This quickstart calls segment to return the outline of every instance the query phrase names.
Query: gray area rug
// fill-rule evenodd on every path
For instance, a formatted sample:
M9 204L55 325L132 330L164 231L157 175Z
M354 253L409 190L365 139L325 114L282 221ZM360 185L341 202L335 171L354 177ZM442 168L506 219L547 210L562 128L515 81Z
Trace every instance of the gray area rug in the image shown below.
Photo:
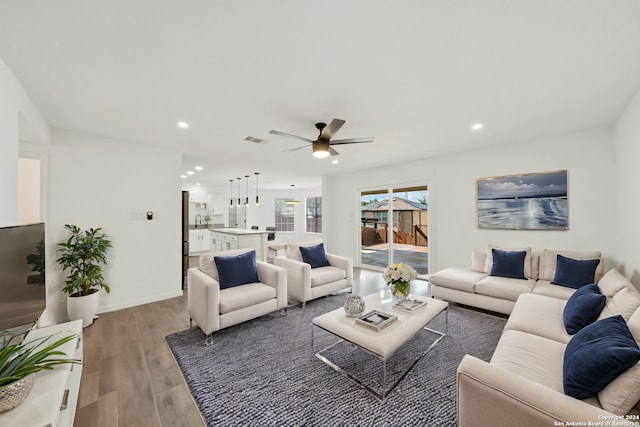
M304 311L298 306L290 307L286 316L275 313L214 333L213 345L204 347L204 334L196 327L169 335L166 339L208 426L456 426L456 367L466 353L485 360L490 359L505 323L502 318L456 306L449 307L448 335L424 357L415 366L382 403L366 391L313 356L311 321L313 317L342 306L346 295L335 295L309 302ZM380 374L380 361L344 342L323 354L375 386ZM398 351L391 360L390 374L397 377L414 360L420 349L426 349L438 336L423 330ZM314 350L318 351L337 340L317 327L314 331ZM445 315L440 315L428 325L435 330L445 331Z

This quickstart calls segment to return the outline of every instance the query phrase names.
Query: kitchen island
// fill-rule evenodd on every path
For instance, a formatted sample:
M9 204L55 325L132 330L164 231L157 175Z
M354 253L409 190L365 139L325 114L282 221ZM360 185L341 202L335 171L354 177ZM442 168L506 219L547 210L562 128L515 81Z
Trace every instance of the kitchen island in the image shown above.
M265 261L267 244L267 239L268 231L260 230L255 230L236 228L217 228L213 229L209 229L210 235L210 241L209 250L213 252L227 250L242 248L254 248L256 252L256 260Z

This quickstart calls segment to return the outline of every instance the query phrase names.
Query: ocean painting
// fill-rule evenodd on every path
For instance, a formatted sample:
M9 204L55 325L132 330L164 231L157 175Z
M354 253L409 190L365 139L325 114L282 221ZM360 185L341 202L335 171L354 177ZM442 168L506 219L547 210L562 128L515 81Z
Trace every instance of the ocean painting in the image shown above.
M538 230L568 230L568 215L567 170L537 173L477 179L477 212L478 228L493 229Z

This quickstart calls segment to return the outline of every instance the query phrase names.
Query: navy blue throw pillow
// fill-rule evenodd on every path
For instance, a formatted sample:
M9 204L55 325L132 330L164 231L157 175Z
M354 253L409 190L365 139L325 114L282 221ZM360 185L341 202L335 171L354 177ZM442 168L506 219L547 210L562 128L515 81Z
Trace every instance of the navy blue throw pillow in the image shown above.
M213 256L218 272L220 288L224 289L236 286L259 281L257 273L256 262L256 255L255 250L238 255L232 256Z
M594 283L595 272L600 261L599 259L587 260L579 260L566 257L559 254L557 254L556 269L552 284L560 285L576 289L584 285Z
M583 286L576 290L566 303L563 313L563 321L565 329L569 335L573 335L586 326L596 321L606 303L606 297L602 295L597 284L592 284Z
M576 334L569 342L565 350L563 368L563 384L565 394L578 399L584 399L595 395L625 371L637 363L640 359L640 351L629 329L621 315L617 315L600 320L585 327Z
M300 250L302 258L305 263L310 264L311 268L314 268L326 266L331 266L326 256L324 245L323 243L318 244L320 245L306 247L300 246Z
M526 255L526 251L505 251L493 248L492 251L492 266L490 275L495 276L520 279L525 279L524 270L524 263Z

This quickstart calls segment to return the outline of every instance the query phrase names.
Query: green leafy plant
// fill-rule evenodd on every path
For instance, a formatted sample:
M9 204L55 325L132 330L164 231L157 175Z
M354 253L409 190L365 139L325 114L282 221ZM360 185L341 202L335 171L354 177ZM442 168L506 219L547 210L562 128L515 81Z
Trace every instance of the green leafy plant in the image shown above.
M70 235L66 242L59 243L58 251L61 255L57 261L69 274L62 290L72 296L85 296L97 291L102 287L108 294L111 287L104 281L102 266L107 264L106 256L109 249L112 245L100 228L91 228L85 231L74 225L67 225L63 226L69 231Z
M4 331L1 333L3 340L0 349L0 387L19 380L31 374L44 370L52 370L56 365L71 363L81 363L80 360L57 357L58 356L66 356L66 353L56 349L74 339L76 335L69 335L52 342L50 342L56 335L45 336L25 343L18 344L14 343L16 335L11 335Z

